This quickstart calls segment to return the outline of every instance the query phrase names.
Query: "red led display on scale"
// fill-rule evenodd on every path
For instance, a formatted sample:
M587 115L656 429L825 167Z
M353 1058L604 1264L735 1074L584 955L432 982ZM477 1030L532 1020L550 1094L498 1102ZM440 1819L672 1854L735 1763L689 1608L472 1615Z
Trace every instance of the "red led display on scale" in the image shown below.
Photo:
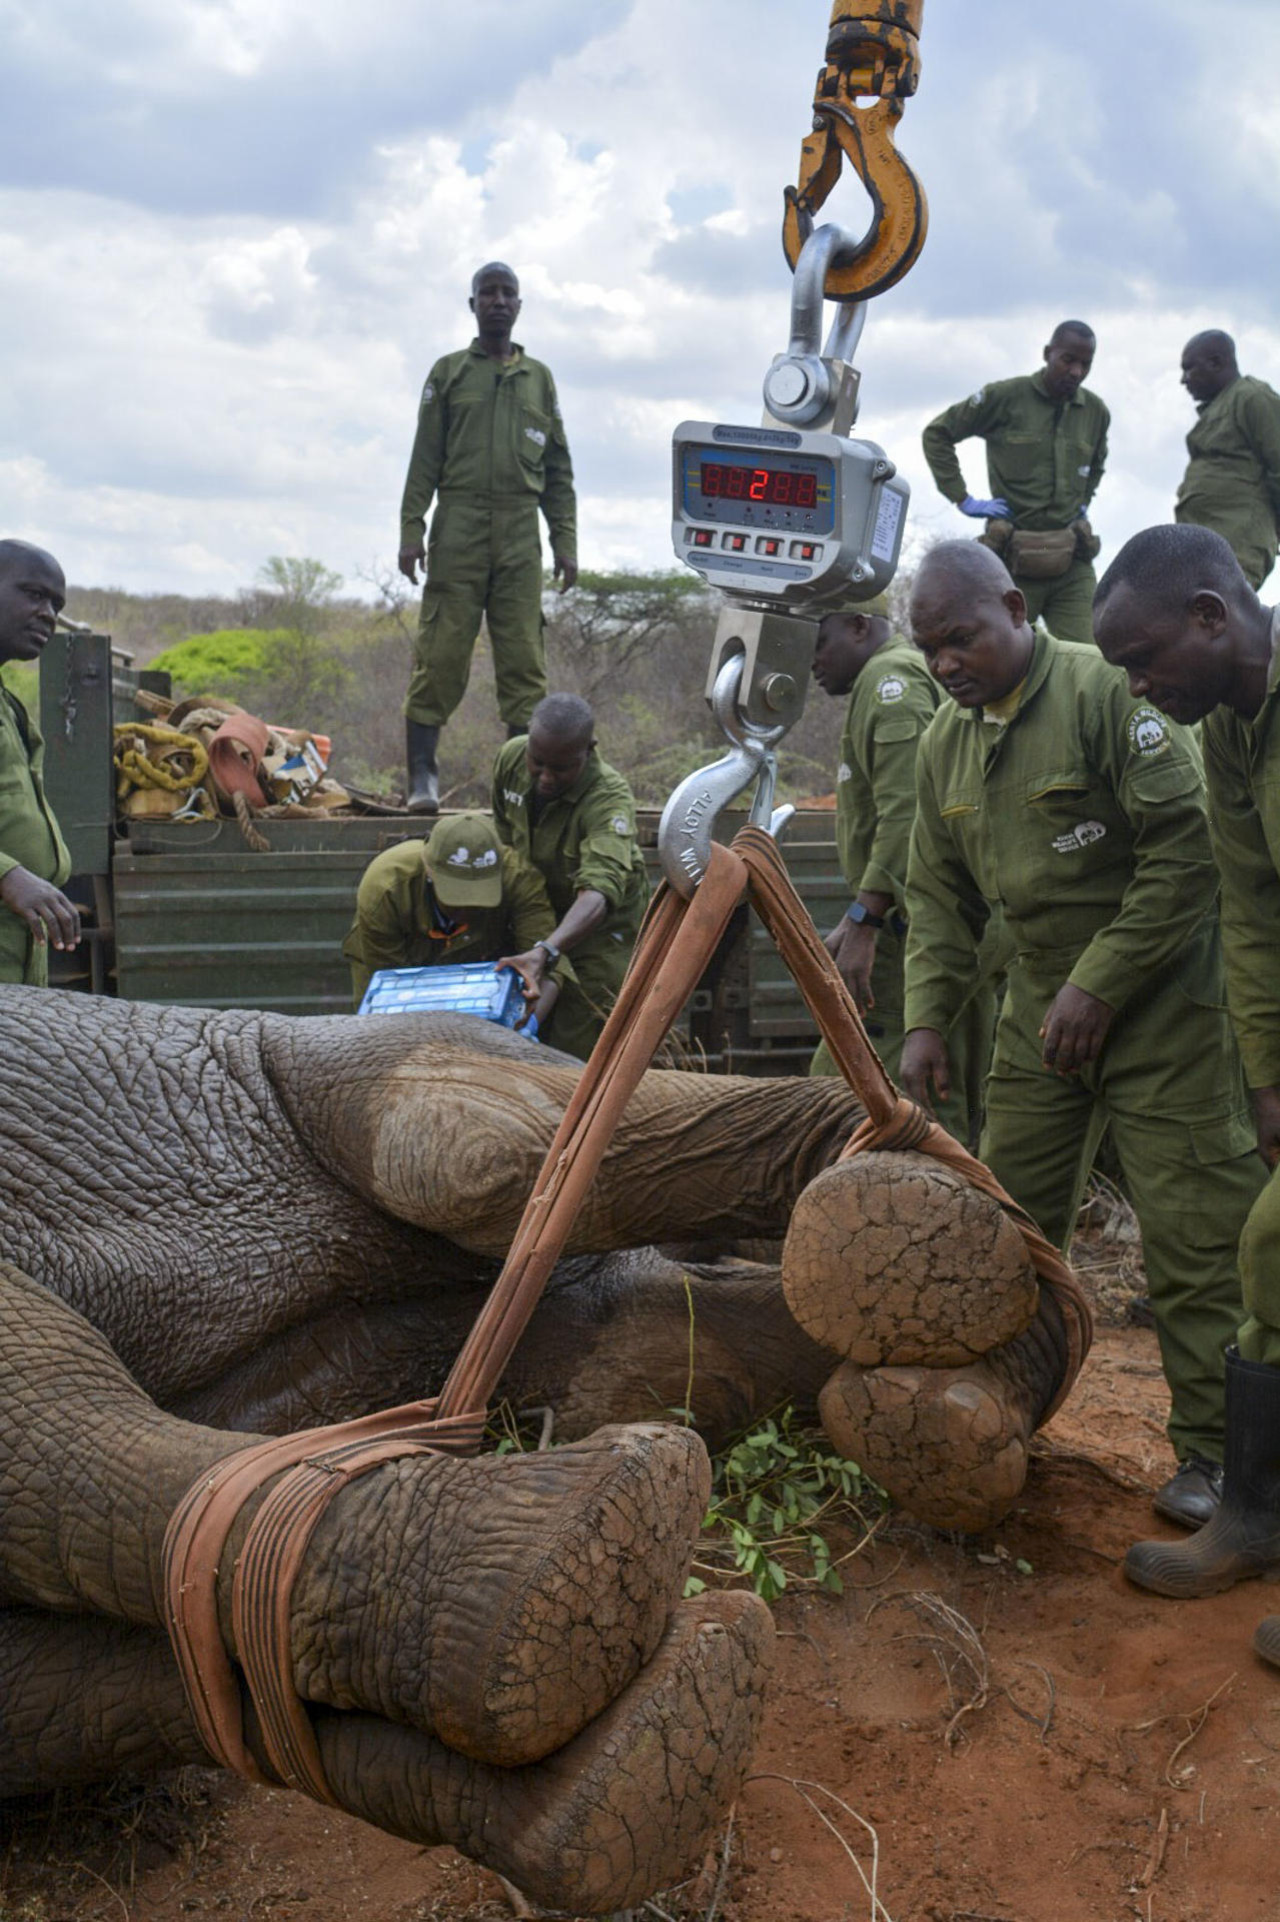
M702 462L700 470L700 492L706 497L759 502L763 504L801 508L815 508L817 496L817 477L811 473L732 464Z

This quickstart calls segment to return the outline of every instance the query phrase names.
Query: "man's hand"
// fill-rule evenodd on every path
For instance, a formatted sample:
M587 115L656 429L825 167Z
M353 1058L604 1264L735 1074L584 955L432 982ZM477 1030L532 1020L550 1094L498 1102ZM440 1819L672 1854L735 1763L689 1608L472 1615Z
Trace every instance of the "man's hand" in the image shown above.
M877 931L865 924L854 924L846 915L825 938L824 945L832 956L860 1014L864 1014L875 1006L871 985L871 974L876 952Z
M510 968L522 978L525 1000L531 1007L537 1004L546 983L547 955L541 947L536 947L520 955L501 958L494 963L495 972Z
M532 1014L536 1016L540 1033L544 1030L558 1001L561 984L554 978L547 978L544 983L541 992L534 1003L526 1005L526 1012L516 1024L517 1028L523 1027Z
M899 1075L902 1087L909 1097L935 1117L934 1099L942 1103L951 1096L949 1060L945 1042L941 1033L931 1028L918 1028L909 1031L905 1038L900 1060ZM933 1099L930 1095L931 1085L934 1092Z
M422 565L425 580L425 551L422 541L415 546L401 549L398 555L398 569L414 585L418 584L417 568Z
M78 909L59 889L19 865L9 870L0 881L0 902L27 925L37 943L42 945L47 941L60 950L76 948L80 938L80 919Z
M1258 1152L1268 1167L1275 1168L1280 1162L1280 1088L1274 1086L1251 1089L1250 1094L1257 1128Z
M564 593L575 586L578 576L578 565L576 561L558 554L553 554L553 580L560 580L560 592Z
M1039 1031L1043 1043L1042 1060L1044 1067L1065 1078L1075 1074L1099 1056L1115 1014L1112 1006L1067 982L1057 994Z
M1008 503L1000 497L988 499L967 496L958 505L961 512L970 517L977 518L1013 519L1013 513Z

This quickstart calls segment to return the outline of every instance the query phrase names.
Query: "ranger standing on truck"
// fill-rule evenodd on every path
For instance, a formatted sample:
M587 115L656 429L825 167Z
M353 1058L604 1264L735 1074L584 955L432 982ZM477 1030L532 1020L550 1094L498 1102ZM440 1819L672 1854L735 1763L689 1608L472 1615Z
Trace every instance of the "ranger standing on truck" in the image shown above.
M1210 528L1228 540L1250 586L1257 591L1275 563L1280 516L1280 397L1266 382L1239 373L1234 340L1221 330L1209 330L1190 339L1182 353L1182 383L1196 404L1199 418L1185 439L1190 459L1175 503L1175 519Z
M909 919L902 1084L917 1101L947 1084L945 1031L977 959L974 930L991 904L1001 903L1013 953L988 1087L982 1158L1053 1243L1066 1248L1097 1141L1108 1121L1137 1214L1172 1412L1169 1428L1180 1471L1155 1495L1157 1513L1194 1527L1213 1514L1222 1482L1224 1353L1241 1315L1236 1242L1263 1181L1238 1055L1227 1018L1202 766L1195 740L1128 689L1097 652L1062 642L1028 625L1024 600L1000 562L981 545L962 541L932 548L917 573L911 604L913 636L947 695L918 755L919 794L907 883Z
M79 911L59 888L71 872L70 856L45 796L42 777L43 741L33 720L16 696L0 685L0 908L0 983L47 986L49 941L59 949L75 948L80 937ZM23 541L0 540L0 663L39 660L67 596L62 568L50 554Z
M410 812L438 811L438 736L464 696L482 615L489 624L500 713L511 737L526 731L535 704L546 692L539 507L550 531L554 573L568 589L576 581L576 506L571 462L552 375L510 338L521 306L517 277L505 263L492 262L476 271L469 304L477 320L477 337L469 347L436 361L424 385L401 510L399 570L416 585L420 563L426 568L414 669L405 703ZM435 498L429 542L424 556L424 522Z
M558 922L551 934L522 954L505 957L535 993L570 952L575 978L564 982L550 1037L555 1046L586 1060L625 975L649 896L643 856L636 838L634 797L623 776L600 759L595 745L593 711L581 697L556 692L534 710L527 738L513 739L500 750L494 767L493 816L499 837L542 874Z
M1041 620L1060 638L1091 643L1091 602L1096 583L1092 562L1100 547L1086 516L1105 467L1110 415L1105 403L1082 385L1092 366L1096 344L1092 329L1079 320L1065 320L1056 327L1043 353L1043 370L992 383L938 415L923 431L923 451L939 490L966 515L987 520L982 540L1001 556L1026 602L1028 620ZM975 436L986 441L989 499L969 494L956 453L957 443Z
M354 921L342 947L352 966L353 999L358 1009L375 970L496 961L507 949L526 949L551 934L555 919L542 877L510 848L502 846L488 817L464 812L439 820L428 839L402 842L376 855L360 880ZM535 1006L540 1028L549 1018L559 991L557 981L549 980Z

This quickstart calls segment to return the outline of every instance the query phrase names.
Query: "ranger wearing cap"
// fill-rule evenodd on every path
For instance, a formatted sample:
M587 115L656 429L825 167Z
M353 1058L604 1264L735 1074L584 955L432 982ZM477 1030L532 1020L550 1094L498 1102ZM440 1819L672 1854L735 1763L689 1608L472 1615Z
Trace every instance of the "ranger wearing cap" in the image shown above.
M513 851L500 843L489 818L475 812L442 817L427 840L406 841L377 854L361 878L352 926L342 946L351 964L354 1003L358 1007L377 969L495 961L507 951L528 948L551 934L555 919L542 877ZM547 982L548 993L535 1004L540 1029L555 1003L557 982Z
M888 1073L896 1081L903 1042L903 970L906 934L905 885L910 836L916 808L915 764L918 745L939 704L940 694L917 649L892 633L886 595L850 602L828 612L821 622L812 672L819 686L831 697L848 697L836 783L836 840L839 865L852 898L825 942L861 1012L865 1026ZM988 981L971 997L949 1037L956 1091L942 1107L939 1118L966 1142L976 1130L993 1026L994 998ZM827 1075L838 1072L824 1041L815 1054L809 1072Z
M578 695L552 693L535 708L527 737L510 741L499 751L494 768L493 810L498 836L541 872L558 921L547 939L503 957L524 976L527 988L534 993L571 952L576 979L565 982L550 1038L558 1048L587 1059L623 980L650 894L643 858L636 836L635 802L625 778L598 756L591 706Z

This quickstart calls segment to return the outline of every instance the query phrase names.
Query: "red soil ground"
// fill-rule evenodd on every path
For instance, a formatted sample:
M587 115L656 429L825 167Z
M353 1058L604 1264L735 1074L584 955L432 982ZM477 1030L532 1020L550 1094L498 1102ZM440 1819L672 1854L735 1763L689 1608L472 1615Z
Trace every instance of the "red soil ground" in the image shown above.
M1280 1676L1254 1659L1249 1640L1276 1591L1255 1583L1205 1603L1169 1604L1128 1588L1119 1569L1128 1542L1153 1530L1148 1493L1173 1466L1162 1431L1164 1396L1153 1335L1141 1328L1103 1327L1074 1397L1047 1431L1018 1510L987 1537L959 1542L893 1519L847 1568L846 1594L789 1594L777 1607L780 1659L756 1766L727 1833L697 1880L636 1914L746 1922L1237 1922L1280 1917ZM160 1790L75 1808L49 1805L10 1822L7 1849L0 1847L0 1922L217 1922L480 1922L524 1911L499 1881L446 1850L420 1850L281 1792L255 1791L205 1771L187 1771ZM829 1831L792 1783L801 1782L844 1840Z

